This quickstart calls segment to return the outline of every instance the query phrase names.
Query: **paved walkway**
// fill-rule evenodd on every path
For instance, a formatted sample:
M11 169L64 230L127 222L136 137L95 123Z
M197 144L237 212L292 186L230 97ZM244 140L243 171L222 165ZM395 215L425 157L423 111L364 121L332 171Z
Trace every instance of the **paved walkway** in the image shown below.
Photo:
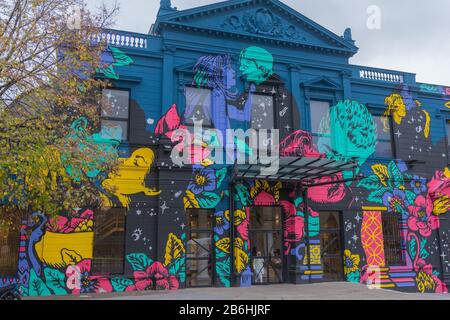
M100 300L362 300L450 300L450 294L441 295L435 294L413 294L387 290L370 290L364 285L342 282L337 283L325 283L302 285L292 285L288 284L264 286L255 286L251 288L206 288L184 289L176 291L152 291L117 294L107 294L72 296L51 297L50 299L75 300L87 300L91 299Z

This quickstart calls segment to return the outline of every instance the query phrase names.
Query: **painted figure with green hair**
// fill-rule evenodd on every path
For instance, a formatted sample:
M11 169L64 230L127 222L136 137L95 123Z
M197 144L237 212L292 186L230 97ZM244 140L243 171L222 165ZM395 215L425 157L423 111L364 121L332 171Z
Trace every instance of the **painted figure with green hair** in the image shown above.
M245 49L241 51L240 58L240 71L247 81L256 85L260 84L267 80L273 73L273 64L274 60L272 54L266 50L259 47L253 46Z

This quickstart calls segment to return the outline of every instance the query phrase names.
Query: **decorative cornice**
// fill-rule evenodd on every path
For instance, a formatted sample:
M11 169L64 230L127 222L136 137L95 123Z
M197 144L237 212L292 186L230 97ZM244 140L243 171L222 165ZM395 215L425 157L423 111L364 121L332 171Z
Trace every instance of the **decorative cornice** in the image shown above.
M230 1L218 3L177 12L163 17L155 22L155 31L159 32L160 28L168 26L171 24L182 24L201 17L220 12L227 12L238 9L245 8L255 5L264 5L265 10L262 15L262 24L256 23L254 19L249 21L249 25L250 31L256 32L256 34L261 35L273 34L277 35L282 34L287 38L296 37L296 30L288 26L283 29L277 28L276 13L282 14L290 18L293 22L298 23L314 34L326 39L339 48L348 55L353 56L359 49L350 42L319 25L278 0L230 0ZM274 28L270 29L265 29L264 17L268 18L269 14L275 17L275 21ZM235 27L240 25L232 23ZM196 29L201 27L192 27ZM268 10L269 8L273 11Z
M231 38L255 41L266 43L269 43L280 46L281 45L292 48L299 47L306 49L311 50L319 51L328 53L339 54L350 57L354 55L353 51L345 48L331 47L326 47L326 46L297 42L290 40L272 38L265 36L260 35L244 34L236 33L229 31L199 26L190 26L179 23L173 22L161 22L161 26L178 30L193 32L199 32L205 34L210 34L218 36L222 36Z

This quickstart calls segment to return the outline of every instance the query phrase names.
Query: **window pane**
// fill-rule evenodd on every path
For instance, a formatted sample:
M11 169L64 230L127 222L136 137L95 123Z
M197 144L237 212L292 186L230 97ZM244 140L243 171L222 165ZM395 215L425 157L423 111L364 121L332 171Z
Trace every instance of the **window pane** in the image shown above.
M392 158L392 145L390 141L378 141L376 148L376 151L374 155L375 157L384 158Z
M338 229L340 228L339 216L339 212L320 212L320 228L321 230Z
M193 229L196 230L196 229L201 230L208 230L212 229L213 214L214 214L213 210L201 209L188 209L187 211L186 209L188 225L191 230Z
M391 130L392 130L390 118L388 117L376 116L372 116L377 126L378 139L377 140L376 150L372 157L379 158L393 158L393 149L392 134Z
M257 130L260 129L265 129L269 130L275 128L274 121L274 103L273 96L263 95L254 94L252 98L252 128Z
M0 275L5 276L11 276L15 274L17 270L19 249L20 221L14 213L10 214L6 217L6 212L2 209L0 209Z
M128 122L124 121L106 120L102 120L101 123L101 134L102 138L107 139L113 139L117 140L126 141L127 140Z
M250 224L250 229L255 230L277 230L281 228L281 208L277 207L253 207L251 211Z
M102 117L107 117L124 119L128 119L129 111L129 91L121 90L104 89L102 93Z
M311 125L312 134L313 133L319 133L320 129L320 124L323 118L327 116L330 108L330 103L328 102L311 100L310 103Z
M383 238L384 242L385 260L387 265L403 265L404 263L403 254L401 250L401 237L399 223L399 217L391 214L383 214L382 218Z
M385 140L391 140L391 133L390 118L386 117L378 116L373 116L373 118L377 126L377 129L378 139Z
M202 88L187 87L185 92L186 100L186 106L184 114L184 120L186 124L194 124L194 121L198 121L203 120L203 125L207 126L211 126L211 104L212 100L211 95L211 90Z
M111 208L104 210L96 210L94 217L95 230L94 237L94 253L92 269L93 273L109 273L122 274L123 272L124 260L124 247L125 225L125 218L126 208Z

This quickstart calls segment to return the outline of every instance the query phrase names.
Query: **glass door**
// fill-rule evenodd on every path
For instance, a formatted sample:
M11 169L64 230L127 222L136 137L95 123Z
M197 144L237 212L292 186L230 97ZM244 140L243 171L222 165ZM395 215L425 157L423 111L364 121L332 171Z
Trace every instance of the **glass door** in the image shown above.
M212 210L198 209L186 209L189 230L188 228L186 263L186 283L187 287L203 287L212 286L214 277L213 248L213 219L214 211Z
M323 280L330 281L339 281L344 280L343 267L343 258L341 236L340 212L320 212L320 230L321 252L321 258L324 272L323 276Z
M282 212L280 207L253 207L250 211L250 241L252 257L251 266L253 274L252 284L274 284L283 282L283 267L282 244Z

